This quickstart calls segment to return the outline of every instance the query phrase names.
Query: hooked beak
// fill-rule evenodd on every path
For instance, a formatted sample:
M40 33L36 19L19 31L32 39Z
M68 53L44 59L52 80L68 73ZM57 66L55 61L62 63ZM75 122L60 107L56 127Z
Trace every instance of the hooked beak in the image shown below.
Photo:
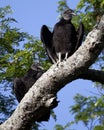
M76 16L78 15L74 12L70 13L74 16Z

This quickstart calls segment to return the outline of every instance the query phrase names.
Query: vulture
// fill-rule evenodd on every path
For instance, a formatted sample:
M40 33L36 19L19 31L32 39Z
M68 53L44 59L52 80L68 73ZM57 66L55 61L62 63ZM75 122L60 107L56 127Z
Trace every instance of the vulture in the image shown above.
M14 82L13 89L15 94L18 101L19 103L21 101L24 96L27 92L37 80L43 73L43 69L42 66L41 66L37 63L33 63L30 68L24 76L19 78L17 76L14 80Z
M77 31L71 21L72 20L72 16L74 16L76 15L72 9L69 9L65 10L62 14L62 16L59 22L55 24L53 31L52 33L45 24L41 28L41 34L40 32L41 41L42 41L48 55L48 56L52 63L57 63L67 59L70 56L77 50L80 45L81 45L84 33L84 26L82 22L81 21L78 28Z
M14 79L14 83L13 88L15 94L18 101L19 102L21 101L24 96L32 86L44 72L42 66L38 63L33 63L30 68L23 77L17 78ZM55 99L52 105L47 111L48 112L44 113L44 116L38 118L37 121L38 122L44 121L48 121L50 116L51 110L51 109L55 108L58 104L58 100L57 102L56 99Z

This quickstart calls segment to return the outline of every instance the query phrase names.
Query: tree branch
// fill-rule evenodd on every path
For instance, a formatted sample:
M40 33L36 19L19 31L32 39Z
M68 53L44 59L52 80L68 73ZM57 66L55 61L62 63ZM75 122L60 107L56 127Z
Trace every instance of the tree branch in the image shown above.
M47 112L48 109L50 109L52 99L54 99L57 93L60 89L64 87L64 85L76 79L81 77L82 74L86 72L86 71L94 62L104 47L104 16L103 16L101 21L100 22L88 35L83 45L70 57L65 61L58 64L54 64L46 73L44 73L30 89L18 106L16 110L14 112L11 117L0 126L0 130L28 130L29 127L32 122L37 120L39 117L43 115L44 117L44 113ZM47 104L48 101L48 106Z
M102 84L104 84L104 71L96 70L92 69L88 69L87 71L80 76L80 78L88 80L92 80L94 82L98 82Z

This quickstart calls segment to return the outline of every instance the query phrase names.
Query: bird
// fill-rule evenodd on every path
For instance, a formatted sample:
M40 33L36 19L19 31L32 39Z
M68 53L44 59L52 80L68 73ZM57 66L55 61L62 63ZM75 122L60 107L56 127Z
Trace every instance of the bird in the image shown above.
M42 41L47 53L49 58L53 64L58 63L62 61L67 59L70 56L77 50L80 45L81 45L84 34L84 26L82 22L80 22L80 24L77 30L75 28L71 21L72 20L72 16L74 16L76 15L74 11L73 10L69 8L70 9L65 10L62 14L60 21L56 23L54 27L52 33L45 24L41 28L40 35L41 41Z
M23 74L25 75L21 77L16 77L14 80L13 86L13 90L15 94L18 101L19 103L21 101L24 96L32 86L38 79L43 73L44 72L42 66L38 63L33 63L29 69L26 73L27 74Z
M44 72L44 70L42 66L38 63L33 63L29 69L24 76L20 77L16 77L14 80L13 85L13 90L18 101L19 102L21 101L24 96L33 85L41 76ZM48 121L50 117L51 111L51 109L55 108L58 104L57 97L56 97L53 102L52 106L46 111L48 112L44 112L44 116L41 116L36 120L37 122Z

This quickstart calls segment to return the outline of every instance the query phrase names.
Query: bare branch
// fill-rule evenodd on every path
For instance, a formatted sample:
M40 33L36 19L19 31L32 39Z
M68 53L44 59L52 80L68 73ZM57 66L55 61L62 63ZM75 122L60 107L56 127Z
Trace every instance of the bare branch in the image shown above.
M30 126L33 121L35 121L41 116L45 113L51 108L52 100L55 99L57 92L66 84L78 78L80 78L81 75L86 72L86 71L94 62L104 47L104 15L102 19L100 22L88 35L84 43L67 61L61 62L58 64L53 65L46 73L44 73L30 89L28 93L25 95L23 99L20 103L15 111L10 118L6 121L0 126L0 130L28 130L28 126Z
M79 77L87 80L92 80L94 82L100 82L98 83L104 84L104 71L97 70L91 69L89 69Z

